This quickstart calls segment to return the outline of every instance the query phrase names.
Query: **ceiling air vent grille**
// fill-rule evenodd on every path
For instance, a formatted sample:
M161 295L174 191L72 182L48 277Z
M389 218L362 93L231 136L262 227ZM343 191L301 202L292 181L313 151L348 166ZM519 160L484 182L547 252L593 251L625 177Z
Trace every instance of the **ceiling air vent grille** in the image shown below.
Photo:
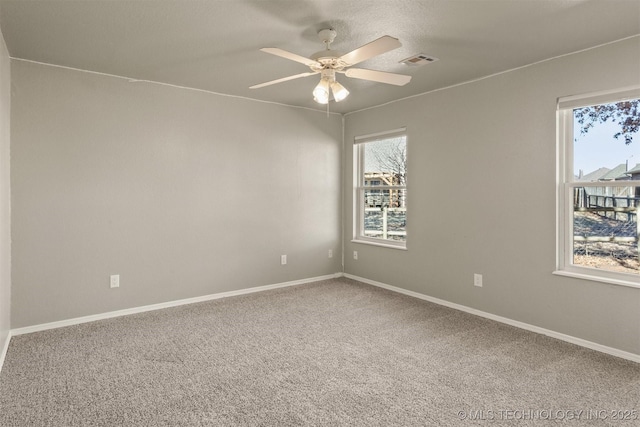
M413 66L419 66L427 64L433 62L438 61L438 58L433 57L425 54L417 54L412 56L401 61L400 62L406 65Z

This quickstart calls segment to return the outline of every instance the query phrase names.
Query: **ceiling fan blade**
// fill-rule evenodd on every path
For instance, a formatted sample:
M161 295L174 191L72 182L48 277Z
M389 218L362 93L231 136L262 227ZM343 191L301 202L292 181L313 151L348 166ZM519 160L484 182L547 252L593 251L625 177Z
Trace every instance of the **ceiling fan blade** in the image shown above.
M345 62L349 66L353 65L400 47L402 46L399 40L390 36L386 35L379 38L350 52L341 56L340 59Z
M411 80L411 76L386 72L364 69L354 68L346 69L345 75L348 77L372 81L389 84L400 86L407 84Z
M295 79L313 75L319 73L317 72L305 72L307 73L303 73L286 77L256 85L250 87L250 89L255 89L275 84Z
M301 56L278 48L262 48L261 51L275 55L287 59L301 63L308 66L316 66L321 67L321 64L316 61L312 59Z

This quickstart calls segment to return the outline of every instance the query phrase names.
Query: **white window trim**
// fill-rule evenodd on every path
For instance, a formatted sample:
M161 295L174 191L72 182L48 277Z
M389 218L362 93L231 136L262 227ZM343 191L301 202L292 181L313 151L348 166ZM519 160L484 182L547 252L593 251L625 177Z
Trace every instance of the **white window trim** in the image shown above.
M364 164L363 151L359 147L366 143L386 139L403 136L408 143L408 139L405 127L388 131L365 135L355 137L353 152L354 157L353 180L353 237L351 242L376 246L394 249L407 250L407 243L409 232L406 226L407 238L403 241L395 241L368 237L364 235L364 210L360 207L364 205L364 177L359 173L363 168ZM408 193L408 185L403 186L384 186L384 190L405 189ZM409 208L405 200L405 208Z
M640 275L610 271L572 264L573 250L573 208L571 195L574 187L584 187L585 183L573 182L573 110L577 108L620 101L627 99L640 98L640 85L613 91L609 91L559 98L557 106L557 166L556 188L557 208L556 235L557 239L556 262L556 270L552 273L557 275L589 280L611 284L640 288ZM588 187L630 186L621 182L590 182Z

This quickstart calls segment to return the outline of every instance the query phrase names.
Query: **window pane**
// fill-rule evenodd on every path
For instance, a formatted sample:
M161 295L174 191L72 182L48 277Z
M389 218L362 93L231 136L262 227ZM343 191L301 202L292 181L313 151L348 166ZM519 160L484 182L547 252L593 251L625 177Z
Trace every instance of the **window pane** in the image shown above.
M573 109L573 181L585 185L573 188L573 253L573 265L634 274L639 274L637 209L640 192L640 145L640 141L634 140L638 124L638 99L622 101ZM611 183L611 186L589 186L589 182Z
M606 104L573 109L574 122L573 131L574 135L573 150L573 164L574 180L584 182L623 180L628 180L631 176L626 172L640 167L640 141L638 137L633 135L637 132L634 127L640 122L637 111L640 100L635 100Z
M616 186L606 187L577 187L573 189L573 203L574 207L573 222L573 261L574 265L627 273L639 274L638 231L638 222L637 208L640 204L640 186L636 186L631 181L629 187Z
M388 185L406 185L406 175L407 171L406 156L406 137L394 138L370 142L364 145L364 186L379 185L385 186Z
M406 241L406 190L402 189L372 189L366 188L364 191L364 235L368 237L399 241Z

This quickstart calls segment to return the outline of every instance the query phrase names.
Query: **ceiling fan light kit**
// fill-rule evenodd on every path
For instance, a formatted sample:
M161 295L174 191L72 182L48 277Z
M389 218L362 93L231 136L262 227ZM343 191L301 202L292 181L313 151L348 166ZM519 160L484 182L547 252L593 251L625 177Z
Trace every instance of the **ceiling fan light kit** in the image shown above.
M331 69L323 69L321 72L321 80L315 88L313 92L314 100L321 104L327 104L329 101L329 90L330 88L334 99L337 102L341 101L349 95L349 91L335 79L335 70Z
M343 100L349 95L349 91L337 81L335 81L331 83L331 88L334 99L337 103Z
M358 63L400 47L401 44L399 40L390 36L383 36L346 54L330 49L330 45L334 40L337 34L334 29L324 29L318 32L319 39L325 44L325 49L315 53L308 58L277 48L262 48L261 51L301 63L309 67L311 72L302 73L252 86L250 88L255 89L311 75L321 74L320 81L313 91L313 99L320 104L328 104L331 93L335 102L339 102L343 100L349 95L349 91L336 80L335 73L342 73L347 77L401 86L406 84L411 80L411 76L372 70L355 68L348 68Z
M326 78L322 78L318 84L313 91L314 101L321 104L327 104L329 101L329 84Z

